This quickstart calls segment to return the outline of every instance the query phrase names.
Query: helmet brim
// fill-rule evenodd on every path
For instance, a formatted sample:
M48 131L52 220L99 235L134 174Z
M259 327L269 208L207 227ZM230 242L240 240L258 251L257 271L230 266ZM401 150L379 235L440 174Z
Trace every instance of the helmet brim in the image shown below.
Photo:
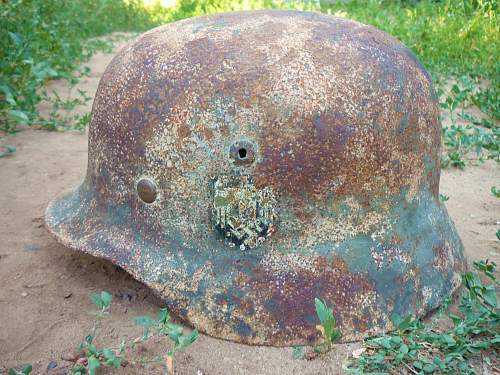
M81 187L61 194L50 203L45 214L46 227L60 243L72 249L111 261L151 288L165 301L172 312L192 324L201 331L215 337L250 344L281 346L312 344L320 339L316 326L318 322L314 308L314 297L324 298L332 308L345 343L393 329L393 316L422 316L435 308L460 285L460 275L466 268L462 244L444 206L428 195L425 202L420 202L418 215L405 217L411 210L396 212L403 224L394 227L388 235L399 238L402 246L418 246L409 264L405 264L404 255L395 250L370 248L370 236L364 236L336 249L339 256L326 257L318 252L317 257L305 267L295 260L298 268L292 273L280 274L262 267L265 252L226 253L224 260L217 255L212 259L201 254L187 253L183 243L168 234L162 239L150 238L134 226L127 225L127 215L121 211L99 208L93 192ZM382 257L379 264L373 261L377 256L374 251Z

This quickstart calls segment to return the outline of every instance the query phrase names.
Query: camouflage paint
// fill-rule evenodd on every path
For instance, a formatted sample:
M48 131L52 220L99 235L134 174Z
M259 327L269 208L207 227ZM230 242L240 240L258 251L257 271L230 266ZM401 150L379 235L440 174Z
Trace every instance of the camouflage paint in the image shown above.
M320 14L284 11L259 11L216 15L175 22L147 32L117 54L103 75L95 98L89 134L89 159L87 176L80 187L55 199L47 209L46 220L48 228L62 244L112 261L155 290L175 313L209 335L250 344L291 345L317 342L314 297L322 297L333 309L345 342L392 329L392 314L421 316L433 309L455 289L466 264L460 239L439 198L440 127L437 103L430 78L413 54L395 39L371 26ZM230 204L235 217L257 218L251 200L271 192L267 219L259 222L266 240L243 248L229 245L214 207L217 196L226 194L230 186L232 196L250 195Z

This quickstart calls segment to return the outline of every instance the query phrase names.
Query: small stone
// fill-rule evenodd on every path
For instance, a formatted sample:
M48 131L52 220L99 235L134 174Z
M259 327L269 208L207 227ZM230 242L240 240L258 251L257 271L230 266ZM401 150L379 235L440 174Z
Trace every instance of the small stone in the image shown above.
M353 358L357 358L356 359L360 357L366 350L367 349L363 347L355 350L353 350L352 354Z
M303 354L305 355L303 356L306 360L310 361L316 359L318 356L320 354L314 351L307 351L307 352Z
M56 362L54 361L50 361L47 366L47 371L49 371L57 367L58 366Z
M41 249L39 245L35 244L28 244L24 246L24 250L27 251L32 252L39 251Z
M122 291L117 292L115 295L125 301L131 301L136 297L136 293L135 292L127 291L122 292Z
M65 361L71 362L75 362L79 359L83 357L85 354L85 353L83 350L78 352L68 352L61 355L61 359Z
M28 295L28 293L26 292L22 292L21 295L23 297L27 297Z
M83 366L87 366L88 362L88 359L84 357L80 358L76 361L77 366L78 365Z

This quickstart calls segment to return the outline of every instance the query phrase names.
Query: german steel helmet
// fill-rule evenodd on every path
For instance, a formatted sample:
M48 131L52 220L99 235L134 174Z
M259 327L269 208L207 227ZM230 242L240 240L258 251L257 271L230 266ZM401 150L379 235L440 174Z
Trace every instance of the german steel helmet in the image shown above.
M89 136L88 175L79 187L56 198L46 210L47 227L63 245L112 261L155 290L174 313L209 335L245 343L284 346L317 342L319 335L313 299L320 297L331 307L345 342L392 329L392 316L421 316L435 308L458 285L459 275L465 268L463 246L439 196L440 126L437 103L430 77L412 53L394 38L372 27L348 20L319 14L287 11L261 11L222 14L180 21L151 30L120 51L103 74L93 105Z

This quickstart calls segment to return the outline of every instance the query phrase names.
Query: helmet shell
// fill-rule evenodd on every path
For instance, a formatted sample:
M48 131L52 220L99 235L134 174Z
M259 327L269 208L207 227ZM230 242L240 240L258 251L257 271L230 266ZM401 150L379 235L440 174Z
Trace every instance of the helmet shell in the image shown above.
M175 313L209 335L245 343L281 346L312 343L319 339L313 298L320 297L331 307L345 342L392 329L391 316L420 316L433 309L458 286L458 274L465 269L462 243L439 198L440 121L437 102L430 77L414 55L397 40L374 28L350 20L312 13L285 11L233 12L170 23L145 33L118 53L102 76L94 102L89 133L89 156L87 176L79 187L56 198L47 209L46 222L50 231L66 246L112 261L155 290Z

